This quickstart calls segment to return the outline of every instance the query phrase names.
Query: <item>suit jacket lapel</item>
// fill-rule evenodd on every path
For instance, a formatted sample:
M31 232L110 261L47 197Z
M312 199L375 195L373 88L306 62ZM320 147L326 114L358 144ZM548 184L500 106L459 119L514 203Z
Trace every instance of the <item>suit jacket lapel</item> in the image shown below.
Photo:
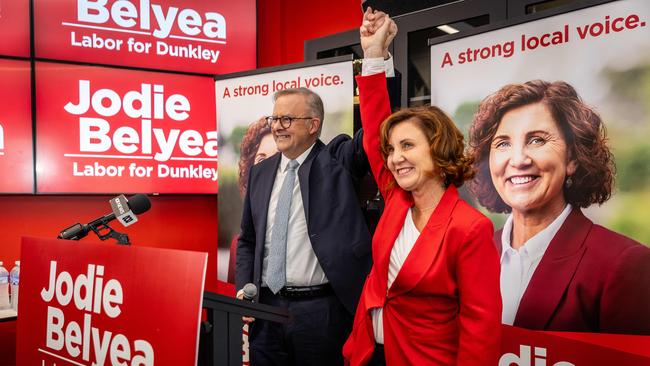
M309 178L311 168L316 157L324 145L320 140L317 140L314 146L309 154L305 160L301 165L298 170L298 176L303 204L304 211L307 222L309 222Z
M519 305L516 317L513 325L531 329L545 329L558 306L582 258L586 248L583 244L593 224L590 220L585 217L579 208L574 208L551 242L535 271Z
M425 275L436 260L441 250L441 244L448 225L450 221L452 212L459 199L457 189L453 186L448 187L423 230L420 234L399 272L388 293L389 297L397 296L414 288ZM395 239L399 233L399 230L395 236Z
M255 236L256 240L255 251L255 257L256 259L254 272L255 282L261 281L262 265L268 215L269 203L276 175L282 154L278 153L253 167L252 169L260 169L255 180L251 179L248 191L252 211L255 222Z
M254 184L256 189L259 189L260 194L260 198L250 204L254 205L261 214L262 222L260 226L261 229L257 236L259 242L260 234L261 233L262 242L261 240L262 246L263 247L264 240L266 233L266 227L268 216L268 210L272 191L276 175L281 159L281 154L278 153L267 159L268 162L264 169L260 170L259 178Z

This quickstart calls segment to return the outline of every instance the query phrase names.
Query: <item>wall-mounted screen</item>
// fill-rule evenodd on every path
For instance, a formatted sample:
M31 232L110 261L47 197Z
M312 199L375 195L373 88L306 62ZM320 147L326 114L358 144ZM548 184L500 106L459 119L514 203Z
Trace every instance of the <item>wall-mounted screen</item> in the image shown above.
M169 0L145 0L137 1L115 0L102 1L86 0L34 0L34 37L36 57L42 58L160 69L210 74L227 73L256 68L256 2L252 0L235 1Z
M0 42L0 55L11 56L26 57L30 57L29 0L2 0L0 3L0 34L2 34L2 42Z
M217 138L214 99L214 80L210 77L191 76L87 66L81 66L38 62L36 66L36 133L37 155L36 164L38 193L103 193L126 192L161 193L217 193Z
M34 189L33 180L33 146L31 101L30 67L29 61L24 61L0 59L0 101L2 101L2 108L0 108L0 177L0 193L33 193Z

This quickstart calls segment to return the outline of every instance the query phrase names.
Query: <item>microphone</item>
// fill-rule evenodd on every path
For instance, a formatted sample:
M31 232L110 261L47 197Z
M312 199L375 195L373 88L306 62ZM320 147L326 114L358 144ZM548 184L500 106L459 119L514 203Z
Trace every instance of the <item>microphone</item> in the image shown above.
M252 301L254 301L253 300L257 294L257 287L252 283L248 283L246 284L245 284L242 290L243 292L243 300Z
M114 198L109 201L113 210L113 212L92 221L87 224L83 224L77 223L61 231L58 237L59 239L74 240L78 240L84 238L94 228L113 220L117 218L124 226L129 226L137 221L136 214L140 214L148 211L151 207L151 203L148 197L143 194L137 194L127 198L123 195Z
M110 200L109 201L116 219L125 227L129 226L137 222L137 217L136 217L128 203L128 200L123 194ZM136 206L141 205L136 198L136 202L131 203ZM146 201L149 206L145 211L149 209L150 203L148 199ZM143 195L145 198L147 197Z

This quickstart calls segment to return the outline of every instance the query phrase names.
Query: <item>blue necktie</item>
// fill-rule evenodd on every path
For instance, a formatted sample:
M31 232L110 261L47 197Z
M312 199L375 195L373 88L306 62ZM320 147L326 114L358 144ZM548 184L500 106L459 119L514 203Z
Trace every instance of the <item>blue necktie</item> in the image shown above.
M288 226L291 204L295 182L296 169L299 165L297 161L291 160L288 165L287 172L280 191L275 214L274 224L271 237L271 244L269 250L269 257L267 267L267 277L266 281L269 288L275 295L286 283L286 251Z

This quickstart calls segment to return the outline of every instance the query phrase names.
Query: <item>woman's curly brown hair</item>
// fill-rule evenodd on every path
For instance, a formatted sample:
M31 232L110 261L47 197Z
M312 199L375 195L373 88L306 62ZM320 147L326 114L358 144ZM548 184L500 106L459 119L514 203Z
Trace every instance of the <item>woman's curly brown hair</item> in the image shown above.
M470 189L482 205L492 212L510 212L511 208L499 196L491 180L488 161L492 140L503 117L507 112L530 104L543 103L548 109L561 130L566 142L570 158L576 161L577 168L571 179L573 183L569 187L563 186L564 199L573 206L585 208L595 203L601 204L610 198L613 185L615 170L613 157L607 145L605 126L600 117L592 108L585 104L571 85L563 81L550 82L539 80L533 80L522 84L511 84L505 86L482 101L470 127L469 152L474 159L477 176L470 185Z
M268 125L265 118L260 118L259 120L251 124L244 135L240 147L240 157L238 165L239 169L238 184L239 190L242 197L245 195L247 187L250 168L254 165L254 160L262 139L267 135L271 133L271 129Z
M397 112L388 117L382 124L380 128L380 149L385 164L388 154L388 140L390 132L397 124L410 120L415 122L428 139L431 156L435 166L444 176L444 182L445 188L451 184L459 188L465 181L473 178L472 158L464 154L464 137L451 119L437 106L426 107L408 108Z

